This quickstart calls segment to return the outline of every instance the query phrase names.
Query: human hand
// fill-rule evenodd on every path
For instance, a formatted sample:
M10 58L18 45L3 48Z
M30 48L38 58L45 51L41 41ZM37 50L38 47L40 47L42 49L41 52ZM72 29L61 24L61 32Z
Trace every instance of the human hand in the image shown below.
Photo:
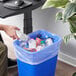
M16 33L16 30L20 30L18 27L14 26L5 25L3 26L4 28L3 29L8 36L14 39L19 39L19 38Z

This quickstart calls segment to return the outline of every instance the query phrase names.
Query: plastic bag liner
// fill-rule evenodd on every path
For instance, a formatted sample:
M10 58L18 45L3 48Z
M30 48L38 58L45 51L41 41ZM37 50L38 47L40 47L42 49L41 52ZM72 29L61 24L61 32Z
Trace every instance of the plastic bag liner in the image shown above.
M20 42L19 40L15 40L14 43L15 50L17 59L18 59L23 62L26 63L33 65L36 65L46 61L47 60L57 55L58 53L59 47L60 49L61 38L58 36L47 31L43 30L39 30L37 31L29 34L27 35L31 38L35 38L34 39L39 35L41 39L52 38L53 40L53 44L46 47L37 52L32 52L25 50L19 46Z

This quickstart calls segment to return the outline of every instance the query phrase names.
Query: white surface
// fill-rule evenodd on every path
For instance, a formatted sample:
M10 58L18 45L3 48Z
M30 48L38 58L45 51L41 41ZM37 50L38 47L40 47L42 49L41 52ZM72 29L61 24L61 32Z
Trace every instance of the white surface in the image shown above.
M76 67L76 58L73 57L68 55L61 52L59 52L59 57L58 58L59 60L64 62L75 67Z

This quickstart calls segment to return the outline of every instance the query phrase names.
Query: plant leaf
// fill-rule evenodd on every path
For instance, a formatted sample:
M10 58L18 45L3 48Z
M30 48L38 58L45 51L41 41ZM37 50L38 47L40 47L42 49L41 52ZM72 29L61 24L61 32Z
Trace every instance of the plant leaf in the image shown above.
M56 20L62 20L62 14L63 16L62 12L58 12L56 15Z
M70 25L70 29L71 33L76 33L76 15L71 16L68 20L68 21Z
M72 33L63 37L65 38L63 39L65 44L66 43L71 39L75 37L73 36L76 36L76 33Z
M69 0L70 2L75 3L76 3L76 0Z
M44 4L42 8L43 10L45 8L56 7L62 8L66 6L65 5L70 1L68 0L47 0Z
M74 72L72 76L76 76L76 72Z
M76 3L68 3L65 8L64 11L63 20L66 21L67 21L68 17L69 18L75 14L76 14Z

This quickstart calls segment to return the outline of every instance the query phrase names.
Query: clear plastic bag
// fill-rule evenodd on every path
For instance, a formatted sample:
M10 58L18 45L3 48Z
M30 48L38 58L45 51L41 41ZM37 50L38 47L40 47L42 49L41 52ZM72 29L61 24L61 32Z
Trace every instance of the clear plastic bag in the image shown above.
M15 40L14 43L15 50L17 59L21 60L21 61L32 65L36 65L41 63L57 55L60 48L61 38L60 37L49 32L44 30L39 30L37 31L29 34L27 35L31 38L35 38L34 39L39 35L42 39L48 38L52 38L54 43L53 44L48 46L44 48L40 51L36 52L30 52L25 50L19 46L20 42L19 40Z

